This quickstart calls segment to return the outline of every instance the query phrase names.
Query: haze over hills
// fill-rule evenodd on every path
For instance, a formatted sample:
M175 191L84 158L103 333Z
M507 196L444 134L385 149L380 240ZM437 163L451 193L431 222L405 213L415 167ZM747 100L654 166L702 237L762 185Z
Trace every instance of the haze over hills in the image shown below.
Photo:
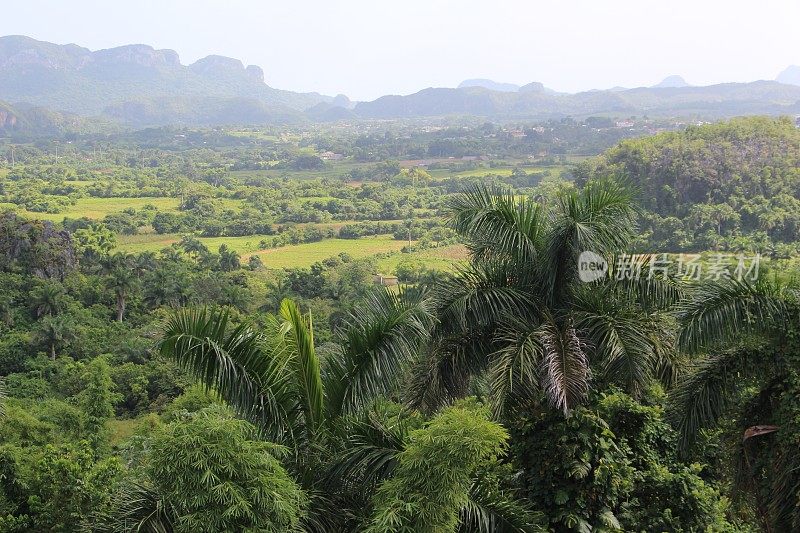
M776 81L786 84L796 85L800 86L800 65L792 65L783 71L776 77Z
M460 83L457 88L482 87L491 90L502 92L519 92L520 86L515 84L509 83L498 82L488 79L469 79Z
M138 44L94 51L73 44L59 45L21 36L0 37L0 100L4 102L0 130L17 131L23 129L59 131L73 127L89 128L111 122L134 127L166 125L224 125L294 123L361 119L382 119L466 115L503 119L541 119L598 114L614 116L642 115L717 118L747 114L800 114L800 67L789 67L774 81L721 84L703 87L689 86L683 78L673 75L654 86L629 89L618 87L572 94L555 92L537 81L522 86L485 79L467 79L456 88L428 88L407 96L387 95L370 102L351 102L344 94L334 97L313 93L300 93L273 88L264 83L264 71L256 65L245 66L240 60L212 54L189 65L182 65L176 52ZM89 122L85 117L101 117Z
M270 88L264 81L264 73L260 67L252 65L246 67L237 59L211 55L187 66L181 64L177 53L171 50L157 50L147 45L137 44L102 50L92 51L73 44L58 45L21 36L0 37L0 98L13 103L23 102L86 115L104 114L137 122L140 118L131 114L130 110L166 107L167 118L175 117L178 109L187 105L206 107L210 99L221 105L223 99L237 99L223 104L230 106L238 100L252 111L273 112L278 116L301 110L333 99L314 93L298 93Z
M670 75L665 78L660 82L652 87L655 88L678 88L687 87L691 86L679 75Z
M556 94L544 92L500 92L474 87L461 89L429 88L407 96L384 96L372 102L359 102L354 109L355 115L370 118L388 118L461 114L508 118L552 118L569 115L609 114L623 116L647 114L653 116L696 116L708 118L717 118L747 114L800 114L800 87L787 85L772 81L759 81L750 83L731 83L700 87L680 87L646 88L586 92L574 94Z

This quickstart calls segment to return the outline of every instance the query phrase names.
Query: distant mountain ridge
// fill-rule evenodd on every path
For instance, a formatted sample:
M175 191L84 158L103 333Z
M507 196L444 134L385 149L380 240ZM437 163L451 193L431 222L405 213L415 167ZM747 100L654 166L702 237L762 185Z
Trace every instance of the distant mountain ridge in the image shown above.
M22 36L0 37L0 99L11 102L23 102L86 115L101 115L109 109L178 98L182 101L215 99L244 99L256 102L265 109L274 108L277 115L293 110L298 112L322 102L330 102L333 98L314 93L298 93L275 89L265 84L263 69L253 65L246 67L237 59L211 55L187 66L181 64L177 52L170 50L157 50L148 45L136 44L95 51L72 44L58 45Z
M593 114L671 116L694 116L717 118L754 114L800 114L800 87L769 81L759 81L750 83L730 83L699 87L676 87L621 89L604 91L591 91L573 94L541 92L499 92L477 87L459 89L429 88L407 96L385 96L370 102L359 102L354 109L355 116L380 119L448 115L474 115L490 117L543 119L567 116L587 116Z
M95 51L73 44L59 45L21 36L0 37L0 100L5 118L0 126L4 131L36 130L58 131L72 127L88 128L113 123L136 127L168 125L202 126L276 124L346 120L412 118L451 115L468 115L499 119L541 119L598 114L616 116L646 115L718 118L750 114L800 114L800 66L789 67L775 80L690 87L681 76L669 76L655 86L626 89L621 87L570 94L556 92L535 81L522 86L485 79L464 80L457 88L428 88L409 95L386 95L372 101L353 103L344 94L335 97L275 89L266 84L264 71L256 65L245 66L240 60L215 54L184 66L175 50L158 50L142 43Z
M12 133L24 136L59 135L66 133L79 131L85 133L107 132L118 130L119 126L107 121L100 119L84 117L79 115L54 111L46 108L20 104L13 106L0 100L0 136Z
M556 93L553 90L546 87L540 82L531 82L522 86L510 83L497 82L489 79L470 79L462 82L458 85L457 89L473 88L477 87L499 92L543 92Z
M684 78L678 75L670 75L665 78L660 82L652 87L655 88L681 88L690 86L684 79Z
M776 81L781 83L800 86L800 65L790 65L776 77Z
M500 92L517 92L520 88L520 86L515 84L509 83L498 82L488 79L469 79L460 83L457 88L480 87Z

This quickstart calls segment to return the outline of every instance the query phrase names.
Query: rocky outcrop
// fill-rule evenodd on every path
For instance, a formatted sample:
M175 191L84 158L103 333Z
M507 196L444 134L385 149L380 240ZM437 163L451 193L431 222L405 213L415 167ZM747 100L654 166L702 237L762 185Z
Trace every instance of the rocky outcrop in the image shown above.
M11 129L16 127L18 123L18 117L10 111L5 109L0 108L0 129Z
M169 49L157 50L150 46L141 44L134 44L91 52L92 62L99 64L129 64L153 68L160 68L181 67L178 54L174 51Z
M63 279L69 271L75 267L77 262L75 250L71 236L67 231L57 230L51 222L26 220L13 213L6 213L0 217L0 269L7 270L22 269L43 278Z

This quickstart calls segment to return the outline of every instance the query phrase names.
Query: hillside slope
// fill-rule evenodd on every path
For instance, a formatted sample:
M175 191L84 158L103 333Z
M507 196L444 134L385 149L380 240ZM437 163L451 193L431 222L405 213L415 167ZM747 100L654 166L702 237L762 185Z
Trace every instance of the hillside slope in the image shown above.
M800 132L793 120L749 117L636 139L626 140L597 158L582 163L575 172L579 184L596 177L614 176L629 180L638 190L642 205L649 214L645 219L645 227L657 249L757 249L765 252L779 242L794 246L800 239Z

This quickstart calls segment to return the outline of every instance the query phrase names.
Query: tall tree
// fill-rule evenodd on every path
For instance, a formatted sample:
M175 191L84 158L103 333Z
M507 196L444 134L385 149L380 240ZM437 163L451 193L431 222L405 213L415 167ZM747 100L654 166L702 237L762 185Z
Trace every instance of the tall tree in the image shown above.
M670 368L671 339L665 332L666 312L679 295L678 285L665 276L642 273L641 278L614 268L615 257L626 252L633 238L635 213L630 192L613 181L590 182L582 191L564 190L549 213L535 202L492 187L476 185L450 202L452 227L466 240L471 262L454 277L442 280L433 290L434 310L440 320L433 332L429 353L418 361L411 392L413 405L433 409L469 392L474 377L486 375L496 416L524 406L548 406L566 413L586 398L591 380L618 384L635 394ZM590 252L610 263L608 274L586 284L580 280L578 259L581 252ZM636 270L642 268L642 261L634 261L629 265Z
M107 276L106 280L109 287L113 292L116 300L116 319L119 323L123 321L127 303L131 295L138 286L137 279L133 271L122 266L115 266Z
M45 316L39 323L35 333L40 342L47 347L52 360L56 359L57 350L63 345L73 339L74 335L74 326L72 321L60 315L56 316Z
M52 281L44 281L30 292L30 305L35 317L40 318L46 315L53 316L57 315L61 308L65 292L62 284Z
M107 443L108 431L106 426L107 420L114 416L114 407L115 395L112 390L113 386L108 363L102 357L94 358L88 365L84 378L86 385L80 396L81 406L86 414L87 420L86 429L92 449L98 454Z

